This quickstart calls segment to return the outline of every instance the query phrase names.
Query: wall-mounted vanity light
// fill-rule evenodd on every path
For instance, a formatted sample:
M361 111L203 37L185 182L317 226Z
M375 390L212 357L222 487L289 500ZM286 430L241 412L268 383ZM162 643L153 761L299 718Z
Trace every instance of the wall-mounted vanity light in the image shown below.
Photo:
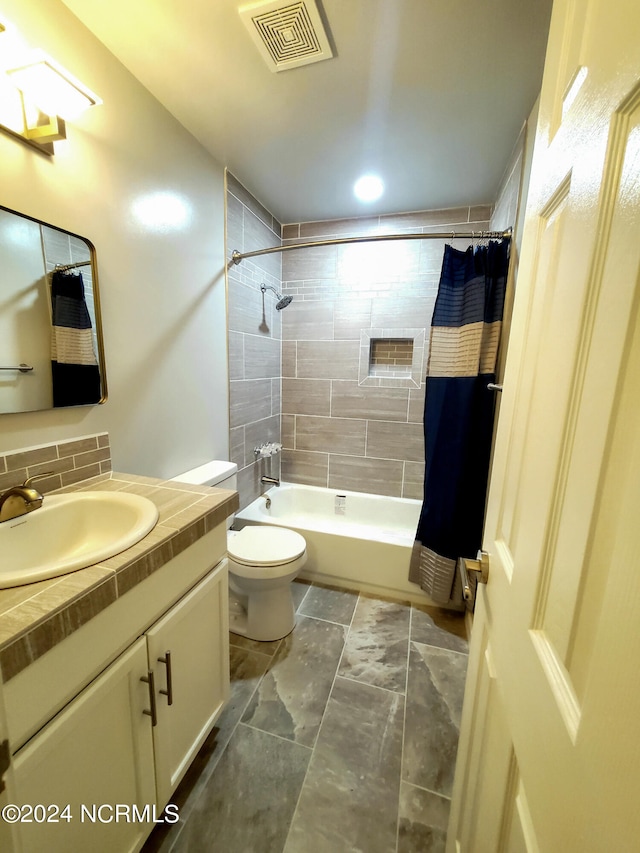
M6 66L0 69L0 129L43 152L53 154L53 142L66 138L65 120L70 120L89 107L101 103L99 98L53 59L38 50L13 55ZM9 38L5 28L0 22L0 39Z

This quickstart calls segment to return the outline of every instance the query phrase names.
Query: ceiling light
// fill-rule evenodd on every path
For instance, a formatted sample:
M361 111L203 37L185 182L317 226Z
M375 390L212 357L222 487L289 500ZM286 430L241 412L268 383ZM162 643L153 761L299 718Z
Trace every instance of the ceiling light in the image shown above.
M354 194L360 201L367 202L372 202L380 198L384 190L384 185L382 181L378 176L372 175L364 175L355 182L354 189Z
M29 61L19 67L7 70L7 73L15 87L21 90L26 100L48 115L57 115L69 120L89 107L101 103L100 99L61 66L41 51L37 51L30 56Z

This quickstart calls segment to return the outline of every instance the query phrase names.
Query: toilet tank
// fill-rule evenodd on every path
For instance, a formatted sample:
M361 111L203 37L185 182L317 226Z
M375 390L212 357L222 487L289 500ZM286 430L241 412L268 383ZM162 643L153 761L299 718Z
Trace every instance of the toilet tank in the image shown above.
M195 468L189 470L172 478L173 481L178 481L195 485L207 486L237 490L237 472L238 468L237 464L226 461L214 460Z
M237 491L237 464L221 460L214 460L184 472L170 479L172 480L195 485L207 486ZM234 519L234 515L227 517L227 528L231 527Z

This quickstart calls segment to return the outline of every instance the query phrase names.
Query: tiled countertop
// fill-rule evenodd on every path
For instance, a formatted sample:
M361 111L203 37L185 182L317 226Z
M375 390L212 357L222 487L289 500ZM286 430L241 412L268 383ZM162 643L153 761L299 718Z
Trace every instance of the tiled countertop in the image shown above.
M110 559L60 577L27 585L0 590L0 665L3 682L7 681L189 546L219 524L224 524L226 517L238 509L238 496L236 492L113 472L79 482L56 493L89 490L118 490L143 495L155 503L159 511L159 519L154 529L135 545Z

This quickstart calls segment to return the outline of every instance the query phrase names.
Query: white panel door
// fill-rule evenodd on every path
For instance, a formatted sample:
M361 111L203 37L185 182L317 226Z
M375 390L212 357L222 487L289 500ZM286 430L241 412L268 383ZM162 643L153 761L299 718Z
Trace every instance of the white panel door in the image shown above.
M488 586L480 590L475 619L447 849L476 853L503 851L623 853L640 849L640 739L640 682L636 670L640 652L640 351L640 5L630 0L556 0L554 5L504 385L489 495L484 544L491 561Z

